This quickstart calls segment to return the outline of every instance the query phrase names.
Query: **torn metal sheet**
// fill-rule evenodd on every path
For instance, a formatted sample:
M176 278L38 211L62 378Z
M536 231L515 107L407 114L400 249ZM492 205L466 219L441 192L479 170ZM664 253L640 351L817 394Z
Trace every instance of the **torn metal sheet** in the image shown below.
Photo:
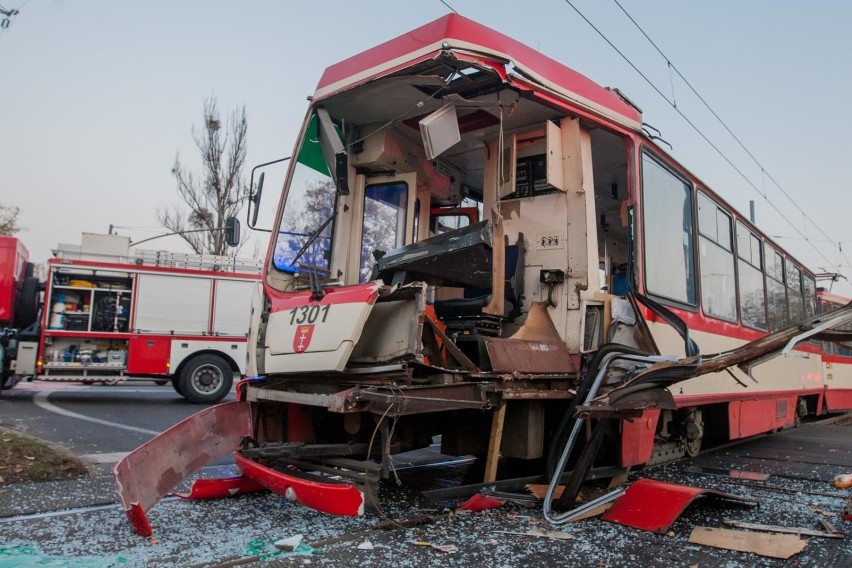
M485 289L490 288L492 283L492 272L486 250L492 247L492 226L488 220L476 224L447 232L388 252L377 261L379 277L388 282L393 281L395 271L408 273L409 280L418 280L431 284L451 286L466 286Z
M650 479L639 479L628 488L623 496L616 501L610 510L601 517L604 520L660 534L665 533L674 522L697 497L703 495L751 504L758 504L756 500L714 490L668 483Z
M540 373L569 374L575 371L566 345L561 341L526 340L491 338L484 338L485 346L491 363L492 371L496 373Z
M727 529L696 526L688 538L690 543L743 552L749 552L774 558L787 559L800 552L806 547L807 542L795 535L777 534L765 534Z
M188 493L174 493L175 496L188 500L209 499L214 499L234 496L241 494L264 491L265 487L250 479L240 476L235 477L212 479L198 479L194 480Z
M561 341L559 334L549 315L547 309L548 305L547 302L533 302L530 306L527 316L522 325L509 339L516 340L545 341Z
M252 435L249 402L235 401L210 407L183 420L130 453L117 463L113 471L117 485L118 494L126 514L136 532L142 536L150 536L152 532L145 513L164 496L190 475L216 460L237 450L243 437Z
M278 471L255 462L237 453L236 462L244 476L257 482L266 488L289 499L319 511L337 515L356 516L363 515L365 502L364 493L348 483L325 478L320 482L318 477L307 474L295 469L288 472Z
M750 369L787 351L793 346L810 338L829 341L837 341L838 335L830 332L834 329L840 328L852 323L852 301L843 307L826 314L817 315L733 349L715 354L698 355L679 359L674 361L661 361L639 372L628 381L606 394L594 400L598 404L614 404L618 400L641 389L672 385L679 382L730 368L736 366L751 376Z
M477 512L495 508L502 506L505 503L501 500L480 493L473 496L470 499L458 505L457 510L462 511L466 511Z

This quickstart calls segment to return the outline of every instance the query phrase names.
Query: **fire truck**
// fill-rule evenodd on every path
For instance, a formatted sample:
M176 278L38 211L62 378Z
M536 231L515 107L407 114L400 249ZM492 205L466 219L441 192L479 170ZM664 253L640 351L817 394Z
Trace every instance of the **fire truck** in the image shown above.
M63 381L110 384L130 380L154 380L159 384L171 383L176 392L195 404L219 403L232 389L234 374L244 375L250 306L253 289L259 282L260 262L215 255L184 254L131 248L128 237L84 233L80 245L60 244L47 264L42 294L37 277L27 276L26 251L17 239L5 238L4 260L10 263L13 244L18 248L16 279L2 282L5 296L15 296L18 309L15 329L21 330L14 339L3 381L10 387L20 380Z
M29 362L29 367L34 368L37 348L40 287L39 279L33 274L34 266L30 263L28 250L18 238L3 236L0 240L0 369L2 389L10 388L14 385L19 356ZM25 347L21 350L20 343L24 342Z

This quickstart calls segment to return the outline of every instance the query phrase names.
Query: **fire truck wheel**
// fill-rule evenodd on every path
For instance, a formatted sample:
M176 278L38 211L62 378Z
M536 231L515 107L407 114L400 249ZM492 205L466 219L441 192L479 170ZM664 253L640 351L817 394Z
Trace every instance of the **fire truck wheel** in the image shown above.
M181 373L179 380L180 393L191 402L201 404L209 404L218 402L226 396L232 387L233 379L233 372L230 366L219 356L210 354L196 356L188 362Z
M156 380L154 381L157 386L163 386L170 382L171 381L167 380L163 379L164 380Z
M174 377L171 381L171 383L174 389L179 395L183 396L180 385L180 377Z
M39 304L39 278L30 276L24 279L17 301L15 316L15 326L21 328L26 328L35 322L38 316Z

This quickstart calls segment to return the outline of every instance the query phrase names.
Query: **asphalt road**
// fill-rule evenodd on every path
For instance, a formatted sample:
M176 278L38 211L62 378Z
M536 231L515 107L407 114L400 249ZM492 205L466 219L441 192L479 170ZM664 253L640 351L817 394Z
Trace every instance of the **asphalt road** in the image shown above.
M170 385L158 386L148 381L121 383L109 386L43 382L20 383L12 389L3 391L0 401L0 426L32 435L63 446L78 456L95 463L114 463L124 453L129 452L171 426L206 407L190 403L176 393ZM234 400L233 393L224 400Z
M456 466L399 472L401 487L390 480L380 488L381 513L356 517L336 517L312 511L271 492L207 501L163 500L147 513L156 535L149 540L134 534L115 500L114 483L109 475L91 476L69 481L5 486L0 493L0 550L17 566L43 561L65 566L233 566L239 564L286 566L447 566L637 566L852 566L852 539L806 538L806 547L789 560L702 546L689 541L695 527L724 528L724 520L821 529L819 518L828 518L841 532L852 533L852 522L839 518L849 492L834 488L830 480L852 467L852 424L838 423L808 425L711 451L694 459L632 472L629 483L643 478L722 491L759 501L760 506L705 500L690 505L662 535L595 518L569 525L551 526L543 521L540 503L530 508L511 502L483 513L448 513L445 503L427 502L419 490L444 486L457 476ZM204 407L188 404L168 386L134 383L112 387L34 383L19 385L0 400L0 425L62 444L81 456L107 456L132 450L155 434ZM306 550L273 557L275 540L303 534ZM425 514L433 515L432 522L404 531L391 521ZM657 516L672 506L651 500L643 505L644 514ZM731 473L762 470L769 478L755 483ZM563 532L558 539L532 534L544 527Z

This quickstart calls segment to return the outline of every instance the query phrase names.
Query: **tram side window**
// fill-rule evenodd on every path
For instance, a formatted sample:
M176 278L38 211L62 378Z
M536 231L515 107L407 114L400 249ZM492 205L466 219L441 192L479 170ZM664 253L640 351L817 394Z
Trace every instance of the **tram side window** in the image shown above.
M737 320L736 293L732 239L731 216L722 210L704 194L699 191L698 196L699 244L702 306L705 314L732 322Z
M742 322L746 326L761 330L767 330L766 306L763 267L762 241L740 222L736 224L739 286L739 300Z
M694 256L691 187L646 153L643 157L643 206L644 248L646 288L648 292L683 304L696 305L695 261Z
M804 305L805 317L810 317L815 315L816 289L816 285L815 280L811 277L803 274L804 294Z
M770 330L775 331L784 327L787 321L787 310L786 289L784 283L784 262L783 257L768 244L766 246L766 277L767 299L769 322Z
M804 318L804 307L802 289L802 277L801 270L788 259L786 265L786 274L787 292L789 312L789 323L797 322Z

